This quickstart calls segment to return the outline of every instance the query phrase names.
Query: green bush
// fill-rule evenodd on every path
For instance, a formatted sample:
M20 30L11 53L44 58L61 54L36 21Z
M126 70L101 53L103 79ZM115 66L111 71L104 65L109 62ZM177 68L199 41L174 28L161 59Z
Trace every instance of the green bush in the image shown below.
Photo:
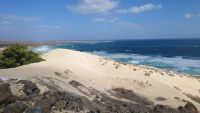
M0 67L3 68L11 68L27 64L39 62L44 60L38 55L39 54L32 52L34 51L29 50L27 46L20 44L16 44L9 46L4 50L0 53Z

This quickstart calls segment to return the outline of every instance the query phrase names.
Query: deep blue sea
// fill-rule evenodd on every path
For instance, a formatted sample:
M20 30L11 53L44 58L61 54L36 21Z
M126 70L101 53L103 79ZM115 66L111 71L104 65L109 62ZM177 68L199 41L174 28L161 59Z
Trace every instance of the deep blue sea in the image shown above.
M77 50L99 55L113 59L119 61L121 61L129 63L139 64L161 68L170 70L183 73L195 75L200 75L200 39L173 39L169 40L129 40L107 41L101 41L94 43L88 43L68 44L56 45L44 46L33 48L34 51L39 52L46 52L53 49L60 48Z

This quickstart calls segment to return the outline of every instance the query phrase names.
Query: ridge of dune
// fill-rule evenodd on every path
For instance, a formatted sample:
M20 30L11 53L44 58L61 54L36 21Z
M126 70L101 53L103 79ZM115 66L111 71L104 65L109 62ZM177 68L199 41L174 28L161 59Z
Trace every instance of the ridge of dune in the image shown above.
M147 99L155 104L161 104L170 106L174 108L185 105L186 101L192 102L198 109L200 112L200 79L190 76L188 76L160 69L150 67L146 66L135 65L119 62L99 56L83 52L65 49L56 49L49 52L42 55L42 56L46 61L41 62L10 69L0 69L0 78L6 78L27 79L36 82L42 88L42 92L47 91L49 86L65 91L69 91L90 98L87 94L82 92L89 92L91 91L87 88L91 88L112 96L110 93L114 89L121 88L131 90L135 93ZM76 88L69 84L69 82L74 80L84 85L84 86Z

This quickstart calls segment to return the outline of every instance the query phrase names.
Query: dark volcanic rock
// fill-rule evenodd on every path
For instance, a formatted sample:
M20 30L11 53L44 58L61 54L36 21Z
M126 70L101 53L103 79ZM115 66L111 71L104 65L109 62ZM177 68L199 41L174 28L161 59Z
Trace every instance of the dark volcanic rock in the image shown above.
M46 92L42 95L39 95L39 90L36 84L29 81L23 80L19 82L24 84L24 91L28 96L27 98L26 96L15 98L12 93L9 84L4 83L0 84L0 113L51 113L51 111L58 112L64 110L69 110L76 113L78 112L85 113L198 113L197 109L192 103L188 102L185 106L181 106L176 109L168 106L162 105L156 105L156 106L145 98L142 97L134 93L133 91L121 88L117 88L112 90L111 94L117 98L117 99L110 96L94 89L85 87L85 86L75 81L72 81L71 84L77 87L80 86L86 88L96 95L98 95L98 99L93 96L89 95L86 96L91 96L93 100L90 100L84 96L77 95L73 93L69 92L57 91L59 90ZM160 97L156 100L165 100L164 98ZM130 101L124 101L119 98L124 98ZM19 102L15 102L16 99Z
M54 106L56 110L61 110L65 108L65 106L66 102L62 100L60 100L56 102Z
M24 101L28 98L27 97L24 93L23 95L17 96L16 99L20 101Z
M157 113L161 113L166 109L165 106L161 105L156 105L154 108L154 112Z
M142 104L149 105L153 105L153 102L152 102L145 98L137 94L131 90L129 90L122 88L115 88L111 90L115 92L116 93L113 93L114 96L119 98L123 98L129 100Z
M74 111L78 112L82 110L83 110L83 104L80 98L78 98L74 101L68 101L66 107L66 109L70 110L74 110Z
M51 108L49 107L37 106L35 106L31 108L25 113L51 113Z
M51 106L48 100L47 99L43 99L39 101L37 101L36 106L49 107Z
M156 105L153 110L153 113L180 113L178 109L175 109L168 106L160 105ZM186 111L186 113L187 113L187 112Z
M198 111L196 107L190 102L187 102L187 105L186 103L185 108L188 112L189 113L198 113Z
M185 107L181 106L179 106L178 109L179 112L182 113L187 113L187 109L186 111Z
M8 105L6 104L12 103L16 101L16 99L13 95L11 91L10 86L8 83L2 83L4 84L0 84L0 106L3 104Z
M27 106L21 102L15 102L17 103L13 103L9 105L4 109L3 113L23 113L26 109Z
M25 94L26 92L26 96L27 94L29 97L32 96L30 97L35 96L39 95L40 90L38 88L36 84L31 82L32 81L22 80L21 80L18 82L24 84L24 90L23 90Z
M65 97L66 101L76 101L77 100L77 96L74 95L74 94L67 92Z
M65 97L65 92L58 91L52 94L52 96L53 96L58 100L63 100Z
M57 102L57 98L55 96L51 96L51 97L46 99L48 103L52 106Z
M27 113L50 113L51 111L51 106L48 99L43 99L38 101L37 101L35 105L36 106L34 106L27 111Z

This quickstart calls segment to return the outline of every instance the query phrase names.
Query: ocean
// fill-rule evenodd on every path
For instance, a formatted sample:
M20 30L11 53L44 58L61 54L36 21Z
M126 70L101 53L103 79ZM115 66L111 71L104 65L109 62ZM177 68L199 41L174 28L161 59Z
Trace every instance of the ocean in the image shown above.
M95 43L86 43L66 44L42 46L34 48L33 49L34 51L42 53L47 52L53 49L59 48L76 50L80 51L87 52L98 55L113 59L117 61L121 61L129 63L145 65L160 68L169 70L182 73L194 75L195 76L200 75L200 39L168 39L165 39L161 40L127 40L105 41L98 41Z

